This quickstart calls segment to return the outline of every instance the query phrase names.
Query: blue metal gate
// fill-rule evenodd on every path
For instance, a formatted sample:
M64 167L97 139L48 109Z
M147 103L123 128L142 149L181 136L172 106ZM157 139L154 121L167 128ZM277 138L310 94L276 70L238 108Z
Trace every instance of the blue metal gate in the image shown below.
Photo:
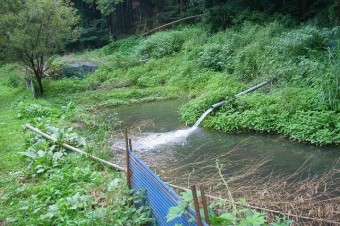
M177 206L177 203L181 200L177 194L167 185L151 170L138 158L131 152L129 152L129 166L131 173L131 185L133 189L142 189L146 190L146 198L150 206L157 225L176 225L180 224L185 226L194 225L198 225L195 221L190 223L189 219L195 219L196 213L190 208L188 208L187 212L180 217L176 218L169 222L167 222L166 217L168 213L170 207ZM204 222L203 223L204 226L209 225Z

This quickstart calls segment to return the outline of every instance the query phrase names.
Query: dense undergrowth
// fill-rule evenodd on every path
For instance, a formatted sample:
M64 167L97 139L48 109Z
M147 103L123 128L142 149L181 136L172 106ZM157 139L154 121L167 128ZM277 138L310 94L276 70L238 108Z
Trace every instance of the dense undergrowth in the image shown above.
M289 18L280 17L272 22L260 25L248 22L214 34L209 33L201 25L180 27L174 30L157 33L149 37L143 38L133 36L110 44L98 50L57 58L51 70L52 74L60 71L62 65L80 60L88 60L100 65L96 73L83 80L76 79L48 80L44 81L50 96L57 96L61 93L76 95L81 100L84 91L98 106L111 106L142 100L146 101L172 98L184 95L179 91L186 91L191 100L181 108L182 119L189 124L193 124L204 111L216 102L227 99L228 103L207 119L203 125L207 127L226 132L237 132L249 130L263 132L271 132L284 134L293 139L322 145L339 143L340 139L339 111L340 67L340 27L322 28L312 25L290 26ZM256 92L234 100L232 96L254 84L276 77L276 82ZM116 102L118 98L126 101Z

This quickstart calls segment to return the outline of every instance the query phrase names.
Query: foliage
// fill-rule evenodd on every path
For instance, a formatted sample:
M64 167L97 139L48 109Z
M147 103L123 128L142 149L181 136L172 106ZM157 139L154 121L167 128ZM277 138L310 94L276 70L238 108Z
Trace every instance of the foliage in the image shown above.
M50 108L44 107L40 105L36 104L30 104L28 105L23 102L19 102L18 104L12 106L17 110L18 113L16 117L20 119L27 118L25 119L29 119L39 117L47 117L51 116L52 113Z
M134 47L139 43L140 39L138 36L129 36L129 37L124 39L118 40L109 44L102 48L101 49L102 52L107 55L112 54L113 54L116 52L131 52L133 48Z
M121 0L84 0L84 2L89 3L95 3L97 8L97 9L101 11L103 15L107 16L115 10L115 5L123 1Z
M251 94L225 106L212 118L204 125L223 131L236 131L251 130L283 133L289 135L294 139L307 141L320 144L324 143L339 143L339 138L335 135L339 129L336 122L339 103L338 90L339 86L337 76L333 70L338 67L338 49L336 44L330 48L328 43L337 43L338 37L337 28L329 29L324 29L308 26L291 30L287 30L275 22L262 26L246 23L240 28L218 33L207 39L207 43L200 46L198 50L191 48L187 58L196 60L202 69L221 70L229 75L223 76L224 80L234 76L238 81L249 83L248 88L273 74L279 79L281 88L270 90L264 88L269 95L257 95ZM240 84L230 84L215 77L215 82L212 78L205 80L211 87L214 82L222 83L212 89L207 88L205 92L201 93L198 98L183 106L181 110L183 119L190 124L194 123L201 114L213 104L226 98L228 100L240 90ZM318 126L320 122L311 119L309 123L305 124L310 129L302 131L293 134L292 117L298 109L310 116L315 115L306 113L312 111L319 115L320 119L324 118L325 129ZM233 89L233 85L239 88L232 92L227 92ZM197 71L195 78L204 73ZM272 110L276 109L285 109L278 112ZM226 95L215 95L220 92ZM288 85L292 88L283 88ZM213 45L213 51L209 51Z
M41 95L44 91L41 82L46 67L52 55L59 51L69 42L73 40L77 37L77 29L74 27L77 22L76 12L68 3L62 0L37 0L30 0L19 2L13 7L9 7L0 18L0 36L5 40L0 44L4 51L6 59L11 59L15 61L20 61L30 69L35 76L39 85ZM6 5L7 0L2 4Z
M38 177L45 182L39 186L35 186L31 183L8 194L4 202L9 203L9 209L18 209L16 216L8 216L5 220L12 223L29 224L88 224L101 222L107 224L115 224L119 222L122 224L142 224L150 221L150 213L148 207L138 205L143 198L140 193L129 191L124 184L124 181L119 174L114 174L115 179L108 184L106 188L98 190L97 186L101 186L107 176L99 172L95 171L91 165L85 166L78 166L80 162L85 162L82 158L69 154L62 148L58 145L54 145L37 136L34 136L29 139L29 146L27 150L21 154L25 156L29 162L28 169L23 176L28 178L31 177ZM71 137L67 134L66 138ZM92 190L92 194L88 192Z
M295 90L289 89L282 92L276 92L271 95L257 94L241 97L235 100L228 101L216 115L206 121L206 125L215 129L227 132L236 131L252 130L264 132L276 132L289 135L292 139L300 141L306 141L318 144L325 144L338 143L340 139L338 135L340 126L337 122L339 118L337 113L333 111L316 111L318 104L314 97L315 93L311 92L308 96L302 96L303 90ZM189 114L185 114L187 109L184 109L184 116L190 118ZM296 100L296 96L304 97ZM195 105L189 105L193 107Z
M89 48L99 48L103 46L108 43L111 40L109 35L108 34L109 32L107 28L106 29L107 20L103 19L93 19L86 22L80 30L78 43L70 43L68 46L69 49L83 50Z
M168 56L176 52L180 51L183 44L185 40L185 35L183 32L174 30L176 31L163 32L159 32L142 41L139 45L137 50L138 54L144 57L145 58L161 58L165 56Z
M230 60L231 56L231 52L229 50L227 46L225 46L221 47L220 45L216 44L213 44L209 45L204 45L204 49L200 52L199 51L197 61L201 67L209 69L216 71L223 71Z

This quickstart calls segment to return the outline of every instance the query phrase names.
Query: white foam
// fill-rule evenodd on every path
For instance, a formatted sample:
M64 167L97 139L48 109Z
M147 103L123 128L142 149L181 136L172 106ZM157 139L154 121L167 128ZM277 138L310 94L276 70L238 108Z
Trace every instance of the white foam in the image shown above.
M167 146L171 145L186 144L187 138L189 136L197 129L199 125L210 112L214 110L213 108L209 108L196 122L193 127L164 133L143 133L138 136L132 137L132 146L137 148L136 152L137 151L142 151L155 149L165 145ZM113 144L113 149L125 149L125 143L121 141Z
M185 144L187 140L187 137L193 133L197 128L198 127L190 127L192 128L178 130L164 133L143 133L138 136L132 137L132 147L136 147L136 151L143 151L155 149L165 145L167 146L172 145ZM114 144L113 148L125 149L125 143L121 142L119 142Z

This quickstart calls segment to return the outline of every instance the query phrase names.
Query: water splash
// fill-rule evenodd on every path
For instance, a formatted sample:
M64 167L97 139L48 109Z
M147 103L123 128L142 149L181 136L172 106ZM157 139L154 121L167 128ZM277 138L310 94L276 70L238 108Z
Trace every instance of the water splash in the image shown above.
M214 110L212 106L204 113L201 116L191 128L183 129L178 130L164 133L143 133L136 136L132 138L133 142L133 146L138 147L138 151L153 150L151 149L159 148L162 146L168 146L181 144L185 145L187 141L187 137L191 135L197 129L200 124L208 114ZM126 144L122 142L117 142L112 148L124 149Z
M197 128L207 115L215 109L212 107L210 108L204 113L203 113L193 126L192 128Z
M133 146L137 147L138 151L143 151L150 150L164 146L169 146L173 145L184 144L183 145L187 143L187 137L191 135L197 128L198 127L190 127L192 128L182 129L178 130L164 133L145 133L139 134L139 136L132 137L133 142ZM125 143L121 142L117 142L112 148L125 149Z
M196 128L192 127L191 128L178 130L170 132L164 133L154 133L146 134L146 137L142 137L134 141L135 145L144 149L148 150L165 145L171 145L186 144L187 140L185 139L194 132Z

